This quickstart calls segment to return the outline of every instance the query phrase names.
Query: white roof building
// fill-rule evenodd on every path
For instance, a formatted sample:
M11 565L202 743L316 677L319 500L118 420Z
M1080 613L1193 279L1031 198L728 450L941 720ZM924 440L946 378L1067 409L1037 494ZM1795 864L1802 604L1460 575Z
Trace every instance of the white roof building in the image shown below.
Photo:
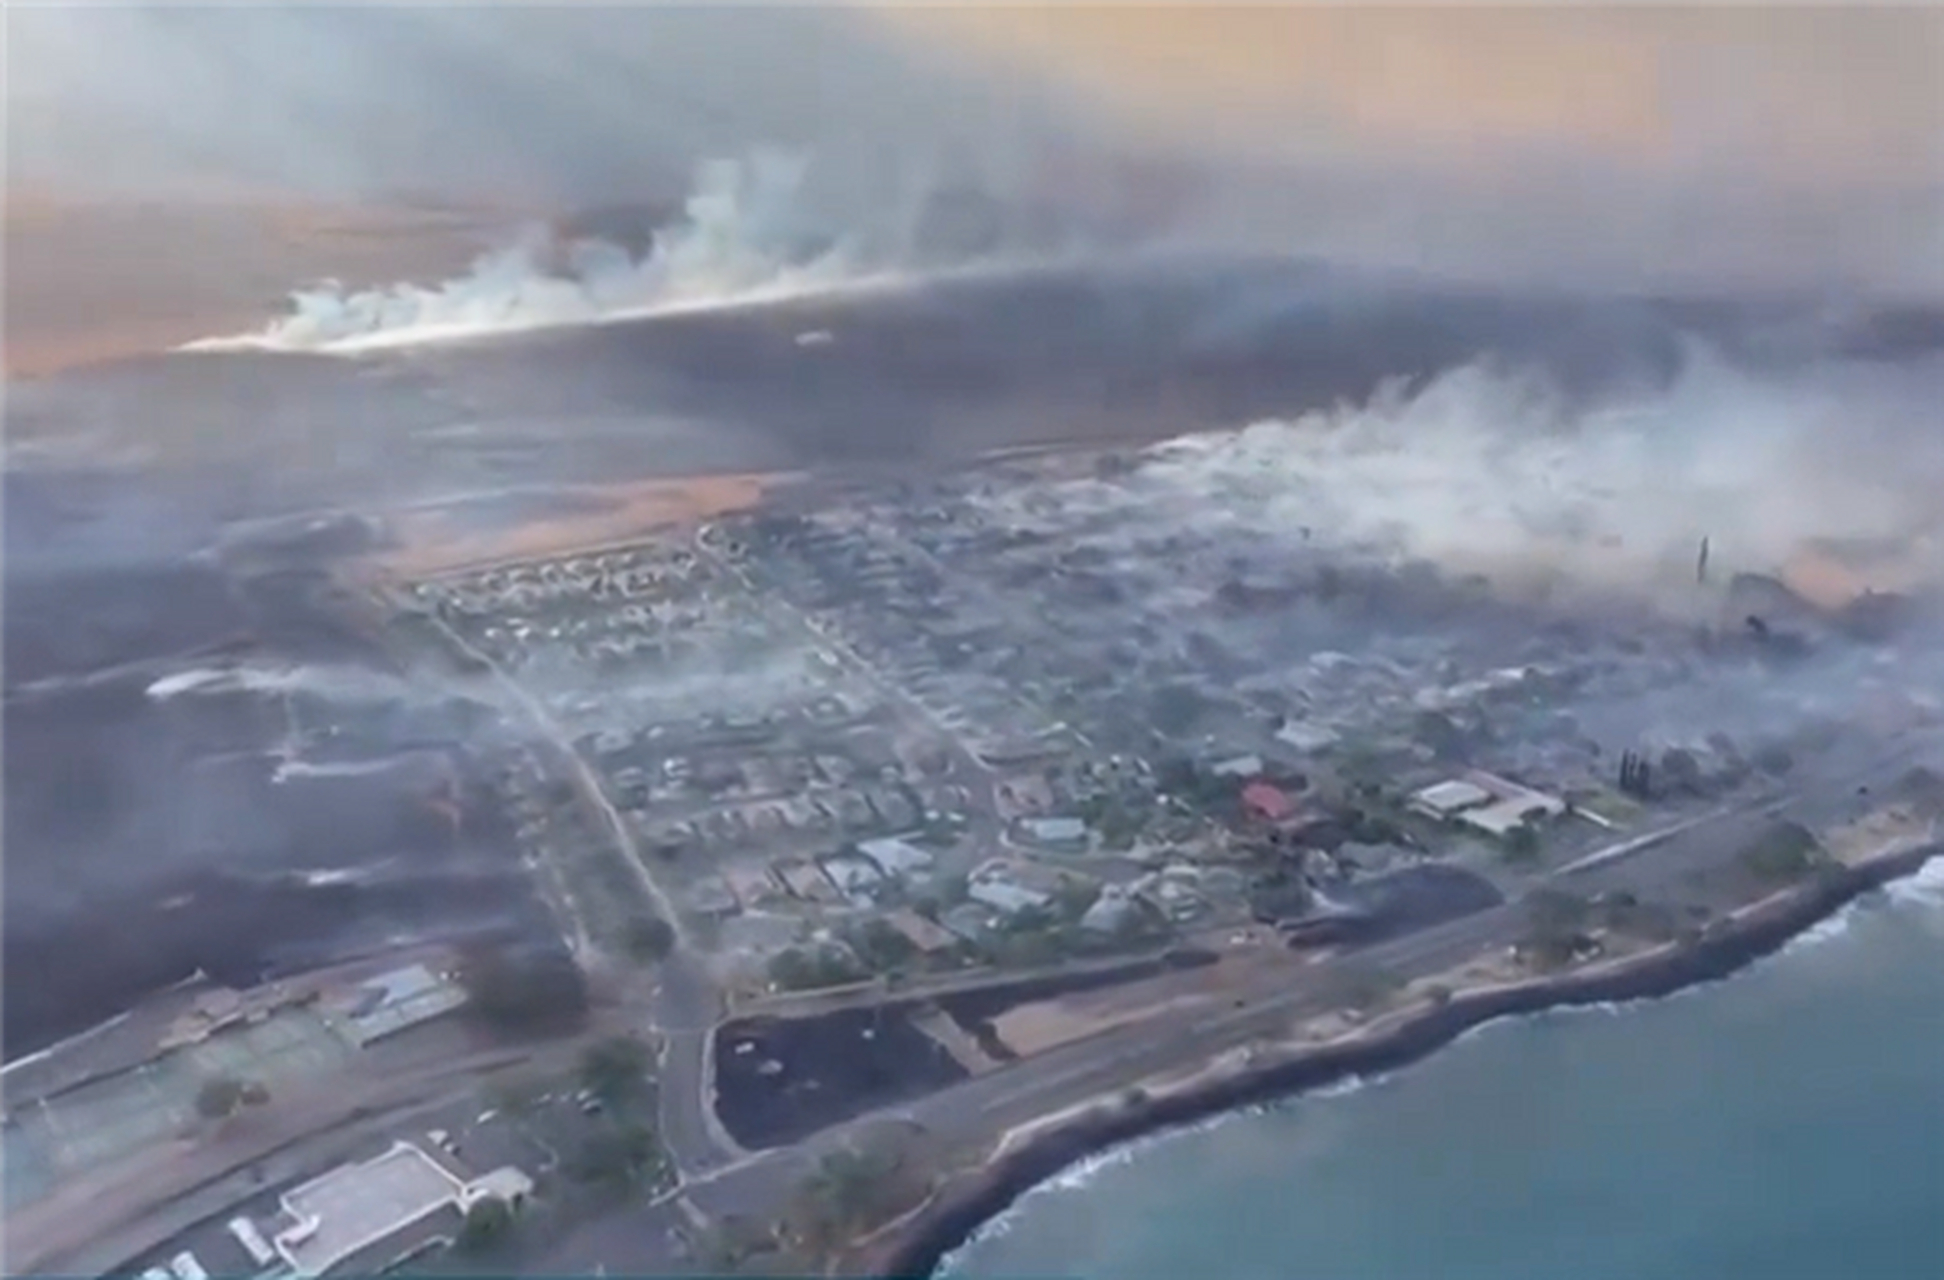
M883 883L883 874L874 863L861 857L838 857L824 858L821 863L824 872L843 895L854 903L870 902L872 892Z
M1011 916L1030 909L1047 906L1051 901L1050 896L1009 880L995 878L968 884L967 897L1005 916Z
M1050 845L1084 843L1087 838L1087 826L1081 819L1074 817L1028 818L1022 822L1022 829L1029 838L1039 843Z
M1495 837L1502 837L1519 827L1539 818L1554 816L1561 811L1543 803L1547 798L1536 794L1531 796L1515 796L1498 800L1486 806L1470 810L1460 815L1458 821Z
M448 1014L465 1004L467 997L463 989L432 972L421 962L375 976L335 1003L338 1025L347 1038L360 1047L423 1022Z
M341 1166L284 1193L280 1198L288 1222L274 1236L273 1247L297 1277L322 1276L448 1208L462 1215L482 1199L497 1198L513 1202L531 1193L533 1184L523 1172L508 1165L471 1183L459 1178L412 1143L400 1141L386 1152L367 1161Z
M899 876L928 870L935 862L931 854L906 840L895 837L886 837L858 842L859 851L874 862L888 875Z
M1214 764L1209 771L1217 776L1239 778L1253 778L1262 774L1265 767L1264 762L1259 755L1250 754L1237 757Z
M1474 783L1453 779L1426 787L1411 796L1411 807L1429 816L1440 819L1449 819L1467 810L1487 805L1493 798L1491 793Z
M1339 735L1328 727L1300 720L1288 720L1281 725L1274 735L1276 739L1300 752L1312 753L1324 750L1333 745L1339 740Z
M995 858L977 867L968 878L967 897L1005 916L1010 916L1026 910L1048 906L1053 902L1052 893L1025 882L1030 876L1030 868Z

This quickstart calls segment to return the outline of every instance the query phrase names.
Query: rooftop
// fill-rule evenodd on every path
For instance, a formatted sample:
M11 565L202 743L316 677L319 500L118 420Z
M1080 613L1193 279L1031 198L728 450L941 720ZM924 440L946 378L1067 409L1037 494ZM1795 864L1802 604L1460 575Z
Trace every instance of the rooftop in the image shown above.
M339 1002L338 1015L349 1036L360 1046L453 1011L465 1003L465 992L432 972L425 964L414 964L375 976L355 989L346 1000Z
M1033 840L1049 844L1084 841L1087 837L1087 828L1085 822L1076 817L1062 816L1026 819L1021 826Z
M400 1141L385 1153L366 1162L342 1166L283 1194L282 1203L293 1222L275 1235L275 1248L299 1275L322 1275L344 1260L444 1207L459 1203L466 1186L414 1145Z
M1256 782L1243 787L1240 800L1248 810L1270 821L1282 821L1295 815L1297 806L1294 801L1282 790L1267 783Z
M1465 824L1495 836L1504 836L1526 823L1529 817L1548 814L1546 807L1517 797L1497 801L1485 806L1471 809L1461 814L1459 820Z
M1470 808L1486 804L1492 800L1492 794L1477 784L1455 779L1428 786L1415 793L1411 798L1415 806L1436 817L1449 817Z

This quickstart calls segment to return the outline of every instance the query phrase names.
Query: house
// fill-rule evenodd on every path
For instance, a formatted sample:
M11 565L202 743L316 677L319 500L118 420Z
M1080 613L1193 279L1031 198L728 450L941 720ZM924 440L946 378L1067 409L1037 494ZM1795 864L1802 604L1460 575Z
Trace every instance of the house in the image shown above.
M516 1206L531 1194L533 1183L522 1171L508 1165L470 1183L460 1178L411 1143L400 1141L385 1153L361 1163L341 1166L281 1195L281 1219L271 1244L290 1271L300 1278L330 1274L376 1274L392 1262L436 1239L452 1240L472 1205L490 1197Z
M1245 815L1256 821L1271 824L1281 824L1289 821L1297 815L1298 809L1295 801L1279 788L1266 782L1252 782L1242 789L1240 798Z
M884 918L885 922L899 933L922 954L930 955L949 950L959 945L961 939L946 928L907 908L902 908L888 913Z
M854 904L868 903L884 878L876 864L864 858L839 855L822 859L820 864L825 874L844 896Z
M1335 731L1323 726L1301 720L1284 720L1275 733L1276 740L1291 747L1300 753L1311 754L1322 751L1336 744L1340 737Z
M466 992L420 962L375 976L354 988L334 993L324 1001L328 1020L354 1045L361 1047L416 1025L452 1013L467 1002Z
M875 863L887 876L898 877L929 870L935 862L931 854L906 840L894 836L860 841L857 847L861 853Z
M941 916L940 923L943 928L965 941L976 942L988 933L995 921L992 911L983 904L976 902L967 902L950 909Z
M1265 768L1264 762L1259 755L1249 754L1215 763L1209 769L1214 776L1229 778L1249 779L1261 776Z
M1512 797L1466 811L1459 815L1458 822L1495 838L1503 838L1530 822L1550 815L1550 810L1526 797Z
M1192 868L1176 865L1143 875L1127 887L1133 897L1145 901L1169 919L1179 923L1192 919L1205 909L1206 904L1198 889L1198 878Z
M1038 844L1056 848L1085 848L1088 838L1087 826L1081 819L1074 817L1028 818L1021 823L1021 830L1027 838Z
M1530 816L1556 817L1563 814L1567 807L1562 799L1483 771L1470 771L1468 780L1490 793L1499 802L1517 802L1523 811Z
M719 876L707 876L698 880L692 885L688 895L690 907L701 915L715 917L734 915L740 908L740 902L727 881Z
M1106 885L1099 897L1082 916L1079 922L1081 928L1093 933L1112 934L1120 932L1134 919L1139 908L1135 899L1126 887L1121 885Z
M797 861L776 863L774 869L778 877L793 896L805 901L830 905L834 905L841 900L832 883L814 863Z
M730 891L745 909L753 909L776 900L780 894L777 881L769 868L729 867L722 873Z
M1053 902L1053 892L1059 881L1057 874L1043 874L1042 869L1026 863L1016 863L996 858L983 863L969 875L967 887L967 897L1007 917L1026 911L1050 907Z
M1449 820L1468 810L1486 805L1494 799L1492 793L1472 782L1454 779L1428 786L1414 793L1410 798L1410 808L1424 815L1442 821Z

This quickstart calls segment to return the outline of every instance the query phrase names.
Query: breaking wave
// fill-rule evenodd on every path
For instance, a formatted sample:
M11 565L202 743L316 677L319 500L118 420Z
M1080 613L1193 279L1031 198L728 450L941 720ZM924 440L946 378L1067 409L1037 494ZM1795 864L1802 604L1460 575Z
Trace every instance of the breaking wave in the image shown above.
M549 228L530 229L509 246L481 256L464 276L434 286L403 283L367 290L348 290L333 281L292 295L290 312L258 332L197 340L183 351L260 350L354 355L363 352L559 327L576 326L778 301L834 291L894 287L905 279L891 256L859 237L833 236L811 224L802 211L807 159L766 151L745 160L715 161L701 167L679 222L655 233L642 255L600 238L560 244Z

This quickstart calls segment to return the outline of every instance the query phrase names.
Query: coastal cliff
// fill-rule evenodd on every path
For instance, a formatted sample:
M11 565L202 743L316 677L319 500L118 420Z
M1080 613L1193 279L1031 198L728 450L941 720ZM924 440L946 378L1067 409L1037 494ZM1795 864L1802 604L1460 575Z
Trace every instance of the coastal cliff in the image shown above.
M1883 855L1817 878L1751 905L1692 944L1655 949L1608 964L1504 987L1461 993L1442 1005L1428 1004L1392 1016L1381 1029L1224 1070L1209 1070L1185 1087L1167 1091L1135 1091L1052 1124L958 1180L948 1183L928 1206L866 1252L852 1257L850 1271L882 1277L927 1277L983 1224L1007 1209L1025 1192L1101 1150L1230 1111L1317 1089L1344 1079L1394 1072L1442 1049L1467 1031L1493 1020L1562 1008L1661 998L1689 987L1721 979L1772 953L1869 891L1916 873L1944 846L1930 844Z

